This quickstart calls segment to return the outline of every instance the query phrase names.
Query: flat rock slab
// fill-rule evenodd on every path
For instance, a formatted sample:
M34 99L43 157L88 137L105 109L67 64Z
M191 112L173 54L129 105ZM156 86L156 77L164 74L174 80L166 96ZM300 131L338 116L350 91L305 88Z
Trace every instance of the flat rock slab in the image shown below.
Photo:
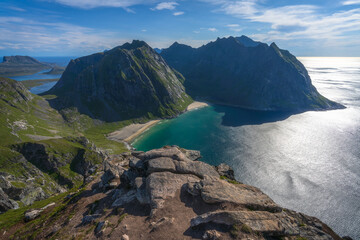
M195 182L201 180L195 176L191 175L183 174L176 174L168 172L155 172L148 176L146 180L146 189L147 193L150 198L152 208L162 208L164 201L167 197L174 197L177 191L181 189L184 184L191 182Z
M200 193L203 200L207 203L231 203L239 205L255 210L267 210L273 212L279 212L283 209L277 205L272 199L258 189L254 187L248 185L240 184L233 184L223 180L206 179L201 181Z
M159 158L149 159L147 163L148 167L147 172L149 174L155 172L162 172L166 171L174 173L183 174L191 174L201 178L205 178L207 176L211 176L217 178L221 178L215 168L203 162L198 161L194 161L187 159L178 160L168 157L157 157Z
M202 224L211 222L221 224L230 225L228 226L237 225L241 225L245 224L250 227L252 231L259 232L269 235L294 235L299 234L300 230L295 220L291 217L282 212L280 213L273 213L261 211L218 211L216 212L210 212L196 217L191 220L191 226L196 226Z
M188 159L186 155L177 147L163 147L165 148L150 150L150 151L139 154L138 155L137 157L143 160L145 160L163 157L171 158L175 160L182 161L188 161L191 159Z
M168 157L161 157L153 159L152 159L148 161L148 166L147 173L150 174L154 172L162 172L167 171L172 172L176 172L176 168L173 159Z

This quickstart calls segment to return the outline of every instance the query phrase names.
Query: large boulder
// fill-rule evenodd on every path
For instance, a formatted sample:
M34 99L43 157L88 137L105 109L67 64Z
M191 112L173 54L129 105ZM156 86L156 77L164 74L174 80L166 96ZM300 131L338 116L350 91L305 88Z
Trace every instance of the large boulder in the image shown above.
M176 191L180 190L183 185L190 182L194 182L199 181L199 178L193 175L187 174L176 174L168 172L156 172L148 176L146 180L146 188L150 198L152 208L161 208L166 198L175 196Z
M235 180L234 171L230 166L224 163L219 164L221 165L216 166L216 170L219 174L220 175L225 177L231 180Z
M214 223L223 224L231 226L236 225L247 225L252 231L264 233L268 235L295 235L299 233L299 228L295 220L289 216L282 212L280 213L272 213L264 211L218 211L216 212L210 212L196 217L191 220L191 226L197 226L201 224L212 222Z
M218 203L229 203L234 204L248 208L252 209L261 210L265 210L274 212L278 212L282 210L276 203L265 194L258 189L254 187L248 185L242 184L231 184L226 181L218 179L211 178L207 178L198 183L189 183L187 186L188 192L194 195L200 195L204 202L211 204Z
M9 198L4 191L0 187L0 213L6 212L7 210L11 209L15 209L19 207L17 203Z

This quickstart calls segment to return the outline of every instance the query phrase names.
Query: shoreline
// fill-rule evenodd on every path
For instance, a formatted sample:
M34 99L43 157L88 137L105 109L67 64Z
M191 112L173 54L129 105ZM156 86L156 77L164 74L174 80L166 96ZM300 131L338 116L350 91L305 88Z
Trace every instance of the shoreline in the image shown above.
M131 124L113 132L109 133L106 138L113 141L125 143L128 149L132 147L132 143L136 138L147 130L159 123L161 120L159 119L157 120L151 120L147 122L142 124L140 123L135 123ZM204 107L209 106L209 104L205 102L201 102L195 101L189 105L188 106L185 111L185 112L197 109Z
M111 133L107 134L107 139L119 142L124 142L130 145L133 140L138 136L151 127L158 123L161 120L151 120L145 123L134 123L124 127Z
M58 81L60 79L56 78L58 79L41 79L27 80L19 81L17 82L21 82L26 88L30 90L31 88L35 87L40 86L47 83Z
M204 107L209 106L209 104L205 102L194 101L194 102L188 105L185 112L193 110Z

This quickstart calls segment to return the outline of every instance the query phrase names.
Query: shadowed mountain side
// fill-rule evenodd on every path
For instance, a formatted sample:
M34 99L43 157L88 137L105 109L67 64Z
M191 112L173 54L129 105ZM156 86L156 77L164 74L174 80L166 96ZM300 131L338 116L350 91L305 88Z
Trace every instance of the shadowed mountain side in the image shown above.
M89 116L92 118L110 122L123 120L140 117L171 117L183 112L192 100L185 92L182 82L184 81L183 76L170 68L162 58L150 47L144 41L133 41L131 44L127 43L111 50L79 58L71 61L63 74L61 78L55 86L43 95L51 94L58 96L50 101L51 106L57 109L75 108L81 113Z
M252 109L268 111L289 111L301 112L311 110L323 110L345 108L340 104L331 101L319 94L313 85L306 69L296 58L287 51L280 49L273 42L269 47L267 44L255 42L245 36L238 38L233 37L218 39L199 48L193 48L175 42L171 47L163 50L161 54L168 64L184 75L186 91L193 97L201 97L212 102Z
M297 113L293 112L269 111L261 111L245 109L234 107L230 107L228 106L224 107L220 105L213 105L215 111L220 113L224 113L221 124L224 126L236 127L246 125L259 125L272 122L282 121L290 117L292 115Z

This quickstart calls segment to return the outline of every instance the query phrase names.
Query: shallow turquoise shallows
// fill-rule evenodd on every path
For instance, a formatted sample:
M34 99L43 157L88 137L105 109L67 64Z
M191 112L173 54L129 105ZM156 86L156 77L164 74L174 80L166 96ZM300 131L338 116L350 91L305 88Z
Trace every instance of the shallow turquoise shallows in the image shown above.
M308 112L294 115L283 113L270 113L251 111L216 105L188 112L175 119L164 121L149 130L137 139L133 144L138 150L147 150L165 145L178 145L184 148L200 150L203 156L203 161L216 165L225 162L234 168L237 178L241 181L259 187L280 205L318 217L329 225L341 235L348 235L356 239L360 239L360 98L360 58L299 58L307 68L315 86L321 94L346 106L345 110L340 110L317 112Z

